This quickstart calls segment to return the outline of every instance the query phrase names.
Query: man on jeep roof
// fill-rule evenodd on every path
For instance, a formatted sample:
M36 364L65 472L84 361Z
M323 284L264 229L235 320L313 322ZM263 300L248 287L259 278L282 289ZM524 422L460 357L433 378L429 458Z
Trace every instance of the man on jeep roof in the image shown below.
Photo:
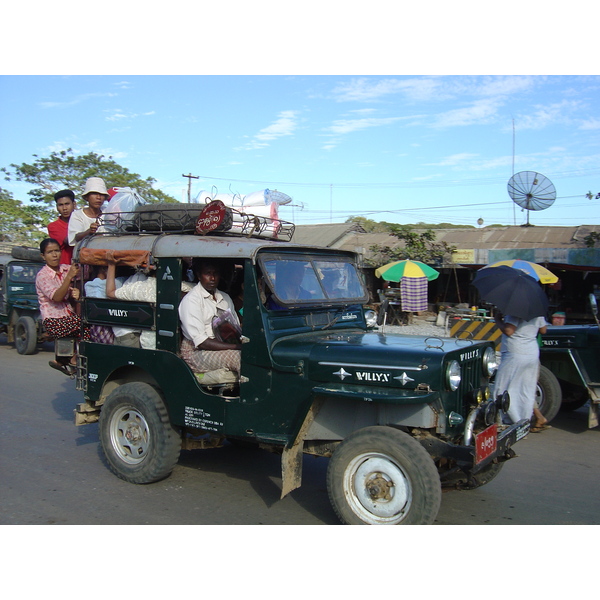
M56 193L54 197L59 215L58 219L48 224L47 228L49 236L59 242L61 251L60 264L71 264L73 249L68 242L68 228L71 215L76 208L75 195L73 191L69 189L65 189Z

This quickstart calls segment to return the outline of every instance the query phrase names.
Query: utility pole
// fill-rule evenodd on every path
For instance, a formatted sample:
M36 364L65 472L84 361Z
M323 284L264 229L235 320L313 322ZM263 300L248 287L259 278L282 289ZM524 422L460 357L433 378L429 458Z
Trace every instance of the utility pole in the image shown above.
M188 203L192 202L191 201L191 180L194 179L199 179L199 176L192 176L191 173L187 175L183 174L182 173L182 177L188 178Z

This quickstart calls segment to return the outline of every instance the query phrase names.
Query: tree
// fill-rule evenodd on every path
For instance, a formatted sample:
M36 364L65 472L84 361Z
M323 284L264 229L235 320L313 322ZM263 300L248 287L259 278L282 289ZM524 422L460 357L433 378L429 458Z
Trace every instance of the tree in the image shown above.
M43 238L47 237L47 232L41 227L57 217L56 213L46 206L26 205L15 199L9 191L0 188L0 241L26 245L37 245Z
M24 181L36 186L27 193L33 201L54 204L53 194L62 189L72 189L78 197L83 192L86 179L90 177L101 177L106 183L107 187L128 187L135 188L147 203L178 202L175 198L151 187L157 182L151 176L144 179L115 162L110 156L106 158L93 152L83 155L77 155L70 149L50 153L49 157L40 157L33 155L35 159L31 164L25 163L19 165L11 164L9 168L1 168L6 180Z
M414 231L411 226L403 225L392 225L390 235L404 241L404 246L393 248L387 245L376 244L369 248L374 254L370 261L376 266L399 260L407 259L418 260L427 264L435 264L440 265L449 260L456 247L443 242L437 242L435 233L431 228L421 232Z
M595 247L596 242L600 242L600 233L598 232L593 231L584 238L584 242L586 243L586 247L591 248Z
M380 233L384 232L391 233L398 227L398 223L391 223L383 221L377 222L368 218L359 216L352 216L346 219L346 223L358 223L367 233ZM474 226L462 224L458 225L450 223L429 223L419 222L415 224L405 225L405 227L409 227L420 230L439 229L473 229ZM491 227L498 226L496 225L491 225Z
M355 223L359 225L368 233L391 233L391 228L394 224L383 221L379 222L369 219L365 217L357 216L352 216L347 219L345 223Z

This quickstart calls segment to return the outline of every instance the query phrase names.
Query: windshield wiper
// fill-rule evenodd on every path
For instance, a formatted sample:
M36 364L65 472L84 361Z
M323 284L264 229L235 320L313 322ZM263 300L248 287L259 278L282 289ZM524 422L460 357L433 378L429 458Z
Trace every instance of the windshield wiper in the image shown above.
M333 326L341 317L344 311L346 311L348 307L346 304L336 311L338 312L338 313L336 317L331 321L322 327L321 330L324 330L329 328Z

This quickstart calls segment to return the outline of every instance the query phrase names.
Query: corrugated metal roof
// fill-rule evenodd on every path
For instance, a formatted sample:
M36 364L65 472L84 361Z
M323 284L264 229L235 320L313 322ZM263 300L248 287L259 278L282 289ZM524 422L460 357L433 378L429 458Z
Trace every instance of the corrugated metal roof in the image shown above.
M465 262L473 264L486 264L491 261L499 260L517 257L538 262L551 262L569 264L586 264L592 266L600 266L598 258L600 248L588 249L584 238L592 232L600 232L600 225L582 225L570 227L513 226L454 229L434 229L437 242L444 242L461 250L472 250L472 259ZM333 246L342 249L361 252L367 260L371 256L370 247L376 245L400 248L404 246L404 241L385 233L367 233L353 229L353 224L312 225L298 225L294 239L311 240L311 244Z
M365 233L365 230L359 225L355 223L337 223L333 224L297 225L291 242L296 243L329 247L340 247L348 236L354 233Z
M592 230L600 233L600 225L586 225L575 227L524 227L516 226L494 227L475 229L435 229L436 242L445 242L460 249L471 249L484 248L490 250L494 249L567 248L587 248L584 239ZM383 233L348 234L342 247L360 245L366 248L376 244L385 245L395 248L404 246L404 242L391 235Z

